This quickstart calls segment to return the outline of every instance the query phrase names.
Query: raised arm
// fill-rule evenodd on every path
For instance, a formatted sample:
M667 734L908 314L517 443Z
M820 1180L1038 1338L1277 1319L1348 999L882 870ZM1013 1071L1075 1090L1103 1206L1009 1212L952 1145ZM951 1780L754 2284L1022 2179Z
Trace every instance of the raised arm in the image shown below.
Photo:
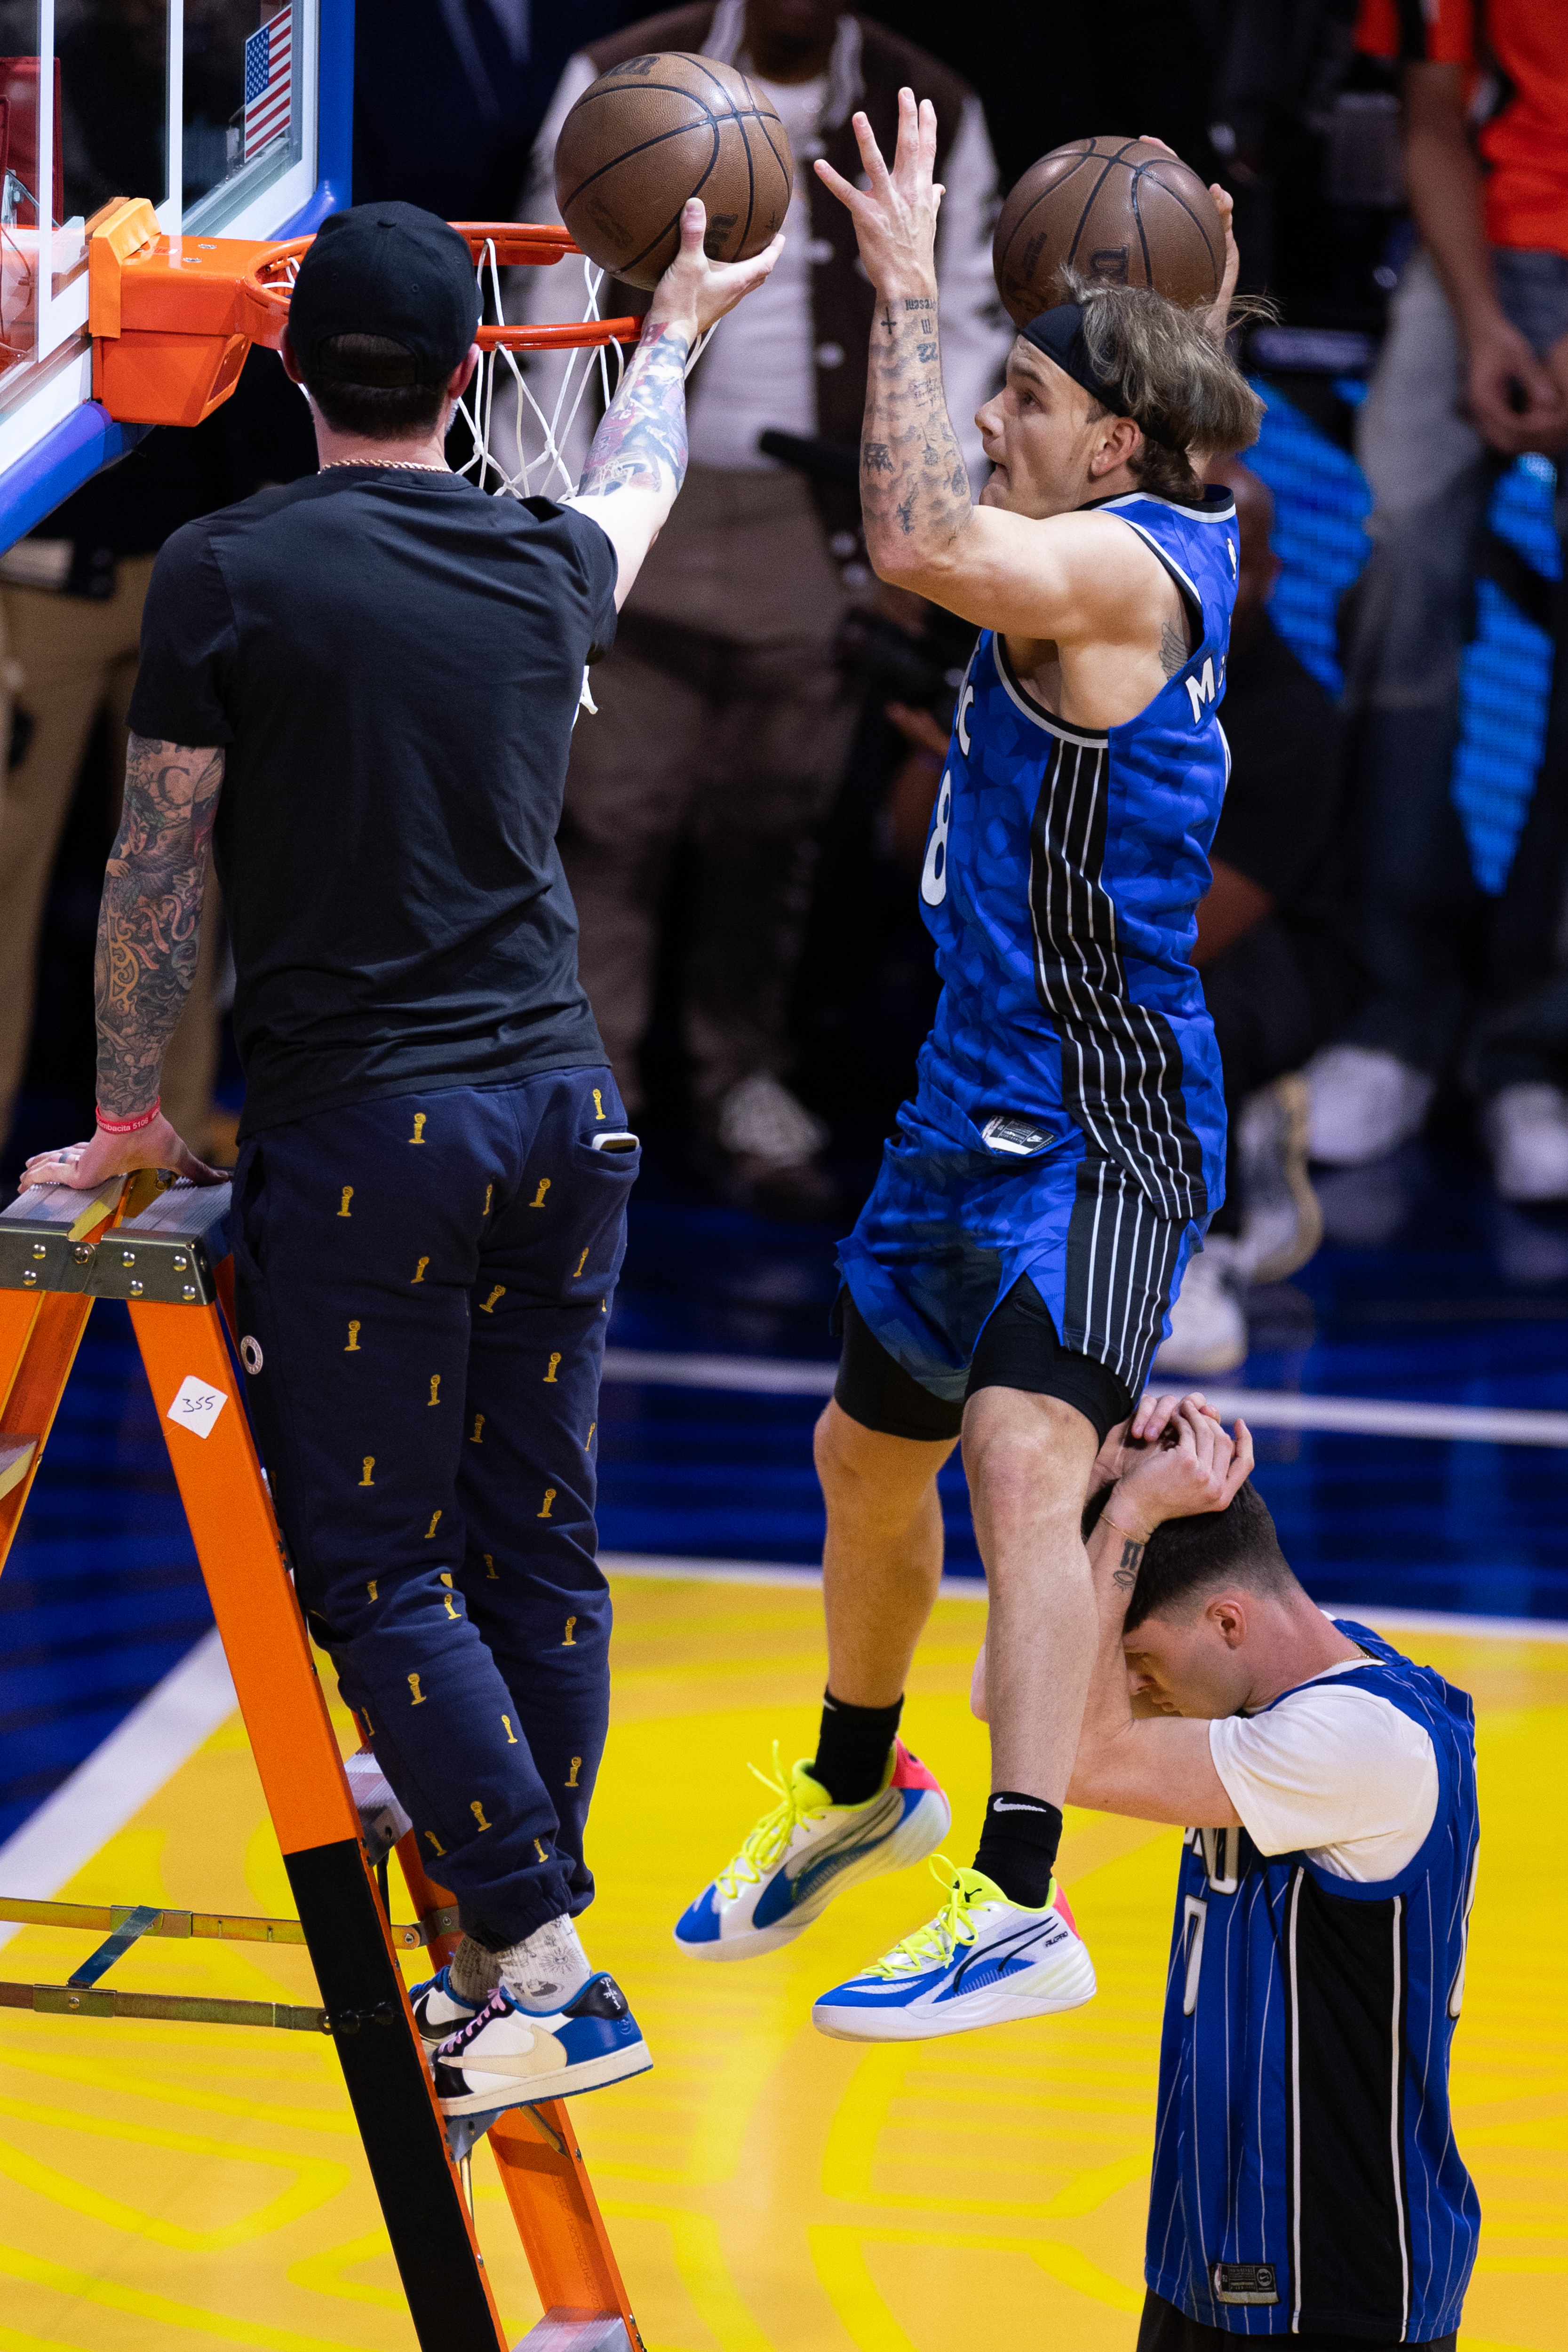
M162 1064L194 976L208 854L226 765L222 749L187 747L130 736L122 815L107 866L100 913L95 966L99 1125L89 1142L37 1156L24 1172L28 1182L61 1182L89 1190L112 1174L144 1167L163 1167L198 1181L221 1181L221 1175L195 1158L157 1108Z
M762 254L747 263L712 264L702 250L707 215L695 198L683 209L680 252L658 283L636 352L595 438L577 493L564 503L591 514L613 542L617 557L616 606L623 606L649 549L674 505L685 476L688 459L684 374L691 351L700 335L767 278L784 247L782 232Z
M817 174L853 215L863 266L877 293L860 451L861 502L868 549L878 576L925 596L970 621L1026 637L1056 640L1120 629L1129 596L1147 595L1147 560L1132 535L1101 515L1060 515L1047 523L992 506L977 508L945 398L941 357L934 234L943 190L933 182L937 131L934 108L900 91L898 144L889 170L864 113L853 119L868 185L858 190L820 159ZM1118 419L1112 432L1111 471L1138 446L1138 428ZM1020 363L1016 345L1008 379Z

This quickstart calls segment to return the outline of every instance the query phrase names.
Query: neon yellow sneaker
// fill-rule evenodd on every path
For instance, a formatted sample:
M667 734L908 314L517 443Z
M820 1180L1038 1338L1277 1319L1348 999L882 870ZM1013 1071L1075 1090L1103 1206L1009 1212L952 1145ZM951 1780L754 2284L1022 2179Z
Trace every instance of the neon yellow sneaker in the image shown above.
M939 1855L931 1863L932 1875L949 1886L947 1902L934 1918L905 1937L868 1969L822 1996L813 2008L813 2021L826 2035L857 2041L898 2041L930 2038L1076 2008L1092 1998L1096 1990L1095 1969L1055 1880L1047 1905L1037 1909L1013 1905L989 1877L972 1868L958 1868Z
M681 1916L673 1932L679 1947L694 1957L720 1961L750 1957L775 1948L803 1931L843 1889L930 1856L952 1822L949 1802L933 1776L902 1744L895 1739L882 1787L874 1798L857 1805L837 1806L809 1771L810 1759L798 1760L785 1777L775 1742L773 1776L750 1768L779 1801L752 1829L737 1853Z

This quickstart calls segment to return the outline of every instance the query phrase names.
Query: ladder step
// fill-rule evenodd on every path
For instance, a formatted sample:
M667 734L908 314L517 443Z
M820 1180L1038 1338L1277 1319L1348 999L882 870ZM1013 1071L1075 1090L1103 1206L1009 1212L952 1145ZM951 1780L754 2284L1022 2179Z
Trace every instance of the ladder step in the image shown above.
M327 2012L322 2008L198 1996L164 1995L95 1988L0 1981L0 2008L25 2009L49 2015L135 2019L325 2032L331 2030Z
M152 1923L137 1929L140 1936L258 1942L303 1946L307 1940L300 1922L125 1905L94 1906L0 1896L0 1922L115 1933L150 1911ZM437 1937L457 1932L458 1922L456 1906L433 1910L422 1922L394 1924L390 1930L395 1946L410 1949L425 1947Z

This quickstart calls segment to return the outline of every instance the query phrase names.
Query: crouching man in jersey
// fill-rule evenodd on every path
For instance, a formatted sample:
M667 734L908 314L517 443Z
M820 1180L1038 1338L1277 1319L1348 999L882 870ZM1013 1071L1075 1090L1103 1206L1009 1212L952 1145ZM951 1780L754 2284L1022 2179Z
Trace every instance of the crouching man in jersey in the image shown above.
M1218 2352L1230 2337L1279 2336L1313 2352L1415 2344L1452 2352L1479 2231L1479 2200L1454 2144L1448 2090L1449 2050L1461 1999L1479 1837L1471 1701L1361 1625L1326 1617L1286 1565L1268 1508L1247 1478L1252 1450L1241 1423L1233 1444L1197 1397L1152 1401L1101 1452L1089 1541L1099 1613L1099 1647L1069 1795L1075 1804L1190 1827L1181 1862L1165 2006L1140 2352ZM984 1653L976 1673L976 1709L984 1711Z
M1237 577L1237 530L1230 490L1204 488L1186 453L1240 449L1256 438L1261 406L1205 321L1145 291L1098 286L1033 320L1012 348L1005 390L978 413L992 471L975 508L944 404L932 267L934 120L905 92L893 173L858 117L866 193L817 167L853 213L876 307L860 460L867 541L879 574L980 625L934 813L921 889L944 990L873 1193L841 1253L843 1356L816 1449L829 1517L824 1572L830 1670L817 1753L675 1930L697 1958L763 1951L805 1926L842 1886L931 1853L950 1822L942 1791L896 1739L907 1669L940 1584L942 1546L936 1475L961 1435L992 1608L992 1791L977 1851L935 1919L816 2005L818 2026L846 2038L918 2038L1073 2007L1093 1995L1094 1969L1057 1895L1054 1864L1096 1640L1093 1592L1079 1525L1098 1447L1138 1397L1181 1271L1222 1191L1226 1137L1218 1054L1190 950L1228 765L1216 712Z
M465 240L426 212L388 202L330 216L300 267L284 360L312 402L321 470L176 531L160 555L146 608L121 824L105 877L97 955L99 1129L89 1143L31 1162L29 1181L87 1186L146 1165L215 1182L159 1112L159 1070L191 977L209 842L224 885L237 969L236 1030L247 1083L233 1214L241 1351L252 1413L308 1619L466 1931L451 1961L413 2000L444 2111L456 2119L615 2082L651 2063L622 1994L585 1959L574 1921L593 1898L584 1830L608 1719L610 1595L595 1557L595 1425L605 1318L638 1159L576 970L576 921L554 841L585 665L600 651L685 476L684 365L698 334L767 276L782 245L728 268L704 258L702 205L693 204L574 499L490 498L447 469L443 440L478 359L476 272Z

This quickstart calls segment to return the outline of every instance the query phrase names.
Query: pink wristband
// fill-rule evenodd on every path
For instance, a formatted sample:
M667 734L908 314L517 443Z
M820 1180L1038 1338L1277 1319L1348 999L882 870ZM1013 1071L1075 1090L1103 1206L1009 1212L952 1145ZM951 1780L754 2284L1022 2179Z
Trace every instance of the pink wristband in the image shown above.
M153 1123L160 1114L160 1098L155 1098L153 1104L143 1113L126 1120L118 1120L106 1117L100 1108L96 1110L97 1125L100 1130L114 1135L127 1135L142 1130Z

